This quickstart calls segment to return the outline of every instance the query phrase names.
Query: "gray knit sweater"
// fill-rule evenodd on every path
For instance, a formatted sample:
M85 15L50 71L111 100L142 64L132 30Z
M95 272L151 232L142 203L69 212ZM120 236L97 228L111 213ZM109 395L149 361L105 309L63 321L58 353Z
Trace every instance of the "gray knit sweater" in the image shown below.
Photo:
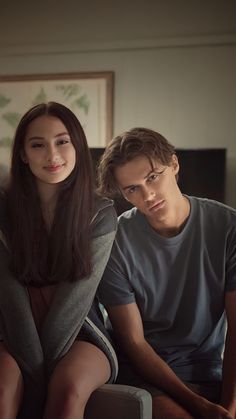
M39 337L32 314L27 288L19 283L8 270L9 254L4 237L3 230L0 230L0 331L1 337L9 351L16 360L22 372L24 380L24 396L22 409L18 417L22 419L40 419L42 415L48 380L57 362L67 353L82 327L85 329L90 339L106 353L111 365L111 374L110 381L114 380L117 374L117 361L116 356L102 323L92 305L94 297L109 256L116 230L116 214L111 200L103 199L99 203L93 222L92 255L92 272L89 278L85 278L76 282L59 284Z

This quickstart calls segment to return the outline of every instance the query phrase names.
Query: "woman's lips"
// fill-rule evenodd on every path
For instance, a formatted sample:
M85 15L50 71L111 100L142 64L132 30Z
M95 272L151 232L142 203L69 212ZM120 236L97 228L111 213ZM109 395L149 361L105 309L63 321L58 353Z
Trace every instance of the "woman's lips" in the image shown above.
M63 166L64 165L54 165L50 166L46 166L45 169L50 172L56 172L60 170Z

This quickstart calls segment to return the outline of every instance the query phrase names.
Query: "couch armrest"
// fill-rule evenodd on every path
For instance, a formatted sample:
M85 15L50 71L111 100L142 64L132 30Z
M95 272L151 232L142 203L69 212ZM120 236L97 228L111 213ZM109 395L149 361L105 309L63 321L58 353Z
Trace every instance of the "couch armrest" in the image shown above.
M85 414L85 419L152 419L152 399L150 394L146 390L126 385L112 384L105 384L94 392L91 396L87 404Z

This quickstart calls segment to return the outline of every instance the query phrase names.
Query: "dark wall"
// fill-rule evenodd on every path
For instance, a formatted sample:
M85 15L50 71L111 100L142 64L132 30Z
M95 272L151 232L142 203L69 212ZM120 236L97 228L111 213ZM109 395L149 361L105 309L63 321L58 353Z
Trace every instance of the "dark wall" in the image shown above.
M220 201L221 202L225 202L225 184L226 162L226 149L222 148L214 148L210 149L176 149L176 153L178 157L180 165L179 179L178 183L182 192L186 194L200 197L204 197ZM115 205L118 215L132 206L121 197L115 198ZM95 170L96 170L97 164L104 150L103 148L92 148L91 151Z

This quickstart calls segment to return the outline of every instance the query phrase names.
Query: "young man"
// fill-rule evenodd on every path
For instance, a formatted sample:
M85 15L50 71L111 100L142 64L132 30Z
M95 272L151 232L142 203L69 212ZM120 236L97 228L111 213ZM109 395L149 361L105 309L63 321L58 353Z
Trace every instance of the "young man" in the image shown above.
M182 195L177 183L179 164L173 146L161 135L149 129L135 128L113 139L107 147L99 166L99 176L100 190L103 194L111 196L119 192L135 207L120 216L118 231L111 255L99 291L101 301L107 309L114 331L117 342L123 353L120 363L120 382L145 388L151 392L153 397L153 419L188 419L192 418L217 419L236 418L236 365L235 361L236 341L236 211L218 202ZM227 333L225 341L226 325L225 314L227 318Z

